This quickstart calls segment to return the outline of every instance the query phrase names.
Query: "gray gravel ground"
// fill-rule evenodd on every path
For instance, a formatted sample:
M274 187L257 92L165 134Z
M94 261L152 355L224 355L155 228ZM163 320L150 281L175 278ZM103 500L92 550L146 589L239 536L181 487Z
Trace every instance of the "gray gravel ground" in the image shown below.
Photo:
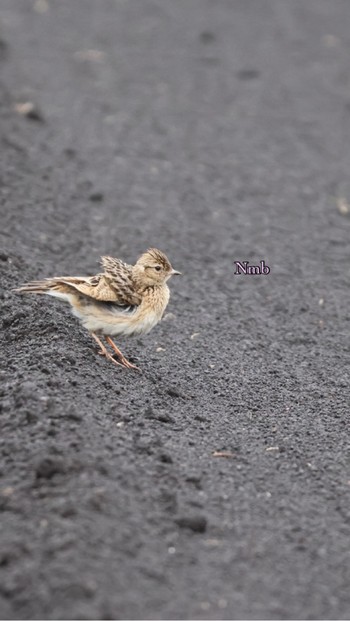
M1 321L0 500L0 607L2 619L348 619L350 615L349 409L350 109L350 3L346 0L43 0L0 0ZM63 305L48 298L19 298L10 289L26 280L54 275L96 273L98 257L106 252L132 262L150 245L162 248L185 277L172 282L171 315L146 338L119 342L126 354L144 369L141 375L114 367L98 356L95 344ZM258 262L263 258L272 270L268 276L234 276L234 260ZM33 102L35 115L23 116L15 104ZM215 451L227 451L230 457L215 457Z

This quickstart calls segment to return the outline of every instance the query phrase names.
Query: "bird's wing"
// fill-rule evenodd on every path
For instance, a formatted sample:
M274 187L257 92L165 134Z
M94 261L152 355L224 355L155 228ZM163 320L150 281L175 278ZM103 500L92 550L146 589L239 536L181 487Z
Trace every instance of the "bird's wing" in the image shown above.
M108 256L103 256L101 259L101 264L104 269L104 276L110 287L117 292L118 295L127 303L133 305L139 305L141 302L141 295L136 291L132 275L132 266L118 259Z
M132 266L111 257L102 257L102 265L106 271L91 277L58 277L45 279L44 281L33 281L22 286L17 291L21 293L27 292L44 293L54 292L64 294L72 293L72 289L80 293L89 298L102 302L111 302L120 307L133 307L137 306L141 303L142 299L140 295L135 289L132 277Z
M141 300L139 295L134 292L132 288L123 283L118 287L108 274L97 274L96 276L90 277L67 277L55 278L50 281L56 281L57 285L63 284L73 288L84 295L101 302L114 302L119 305L124 306L134 306L139 304Z
M129 281L130 284L132 284L132 266L124 262L119 259L108 256L101 256L101 265L104 269L104 273L116 279L116 280L120 279Z

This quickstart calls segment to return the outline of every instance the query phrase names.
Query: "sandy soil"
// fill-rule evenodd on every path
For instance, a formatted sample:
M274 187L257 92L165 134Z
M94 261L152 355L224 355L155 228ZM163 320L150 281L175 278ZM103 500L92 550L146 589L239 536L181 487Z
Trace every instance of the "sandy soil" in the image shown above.
M0 244L1 311L0 508L0 610L2 619L347 619L350 613L349 510L349 261L350 7L348 1L222 0L47 0L0 0ZM54 275L96 273L99 255L109 253L131 262L150 245L163 249L184 277L173 282L169 316L146 338L118 342L126 354L143 368L142 375L118 369L97 355L96 345L63 305L49 298L21 298L10 291L25 280ZM268 276L235 276L234 260L256 264L263 258L272 270ZM33 103L32 112L18 104Z

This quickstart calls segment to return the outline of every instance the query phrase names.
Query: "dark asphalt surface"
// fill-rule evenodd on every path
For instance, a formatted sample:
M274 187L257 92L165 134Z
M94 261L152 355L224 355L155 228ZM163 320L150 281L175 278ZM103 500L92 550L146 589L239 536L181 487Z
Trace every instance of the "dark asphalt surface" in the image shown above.
M350 277L350 3L346 0L74 0L0 0L1 333L0 488L0 610L2 619L348 619L350 615L349 329ZM26 280L55 275L96 273L98 256L108 253L132 262L150 245L161 248L184 277L171 283L170 316L143 339L119 341L122 351L143 368L142 376L113 366L98 356L94 342L63 305L49 298L20 298L10 289ZM234 260L247 260L254 265L263 258L272 270L268 276L234 276ZM39 110L39 120L21 115L15 105L31 101ZM231 457L214 457L216 450L231 453Z

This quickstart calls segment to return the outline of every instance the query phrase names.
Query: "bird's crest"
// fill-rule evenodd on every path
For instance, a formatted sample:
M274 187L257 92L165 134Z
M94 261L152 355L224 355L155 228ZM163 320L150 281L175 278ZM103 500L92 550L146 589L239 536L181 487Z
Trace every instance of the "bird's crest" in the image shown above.
M169 270L169 272L172 268L170 262L166 256L163 252L155 248L149 248L143 256L144 258L150 257L155 261L161 265L165 270Z

